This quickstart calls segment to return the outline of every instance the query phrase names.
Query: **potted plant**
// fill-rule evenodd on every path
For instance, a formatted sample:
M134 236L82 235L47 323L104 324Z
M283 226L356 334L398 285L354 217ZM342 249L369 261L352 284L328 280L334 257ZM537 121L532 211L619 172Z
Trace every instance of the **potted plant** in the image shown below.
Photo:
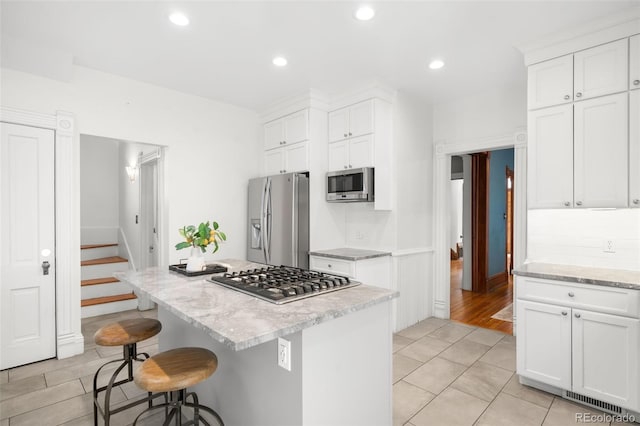
M206 248L210 245L214 245L213 254L219 250L219 241L226 241L226 237L225 233L219 230L219 224L213 220L212 224L208 221L204 223L200 223L198 227L190 225L179 229L179 233L185 240L175 245L175 249L179 250L190 247L191 249L191 254L188 260L186 268L187 272L203 271L205 264L202 254L206 252Z

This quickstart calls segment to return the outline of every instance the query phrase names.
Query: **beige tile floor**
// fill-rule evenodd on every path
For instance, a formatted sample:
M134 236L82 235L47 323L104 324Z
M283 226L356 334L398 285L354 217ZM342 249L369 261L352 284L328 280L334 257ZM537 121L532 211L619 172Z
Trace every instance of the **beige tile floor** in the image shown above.
M421 426L426 425L577 425L576 413L603 414L598 412L539 391L520 385L515 374L515 338L498 332L470 327L449 321L430 318L394 335L393 348L393 425ZM82 320L82 329L85 339L85 354L62 360L48 360L0 372L0 426L42 425L66 425L83 426L92 424L92 381L95 370L104 362L121 357L121 348L97 347L93 342L93 335L98 328L117 319L156 316L156 311L129 311ZM145 395L132 382L113 391L112 400L114 404L122 404ZM139 406L113 416L112 425L130 425L144 406ZM157 337L139 344L139 349L152 354L158 352ZM159 414L143 421L145 425L161 424Z

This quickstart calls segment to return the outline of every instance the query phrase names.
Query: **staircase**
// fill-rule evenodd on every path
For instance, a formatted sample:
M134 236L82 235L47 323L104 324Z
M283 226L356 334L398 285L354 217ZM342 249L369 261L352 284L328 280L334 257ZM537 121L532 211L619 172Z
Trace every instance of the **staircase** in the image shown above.
M114 272L129 270L128 260L118 256L118 245L114 243L107 244L89 244L81 246L81 317L86 318L104 314L136 309L138 304L136 295L132 291L130 287L112 276Z

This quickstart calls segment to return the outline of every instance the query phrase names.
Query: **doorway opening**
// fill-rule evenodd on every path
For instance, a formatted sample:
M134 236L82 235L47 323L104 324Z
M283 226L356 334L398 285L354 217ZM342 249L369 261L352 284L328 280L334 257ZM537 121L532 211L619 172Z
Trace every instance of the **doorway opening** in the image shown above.
M451 209L450 232L451 237L450 258L450 319L472 325L512 333L513 327L512 320L513 284L511 275L513 251L513 187L514 149L509 148L451 156L451 180L450 191Z

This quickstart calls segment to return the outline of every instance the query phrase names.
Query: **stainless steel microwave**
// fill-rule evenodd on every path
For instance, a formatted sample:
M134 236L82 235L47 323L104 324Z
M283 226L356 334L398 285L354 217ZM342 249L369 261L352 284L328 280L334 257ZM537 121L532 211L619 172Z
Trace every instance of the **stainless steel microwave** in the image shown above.
M326 200L329 202L374 202L374 168L368 167L351 169L327 173L327 189Z

